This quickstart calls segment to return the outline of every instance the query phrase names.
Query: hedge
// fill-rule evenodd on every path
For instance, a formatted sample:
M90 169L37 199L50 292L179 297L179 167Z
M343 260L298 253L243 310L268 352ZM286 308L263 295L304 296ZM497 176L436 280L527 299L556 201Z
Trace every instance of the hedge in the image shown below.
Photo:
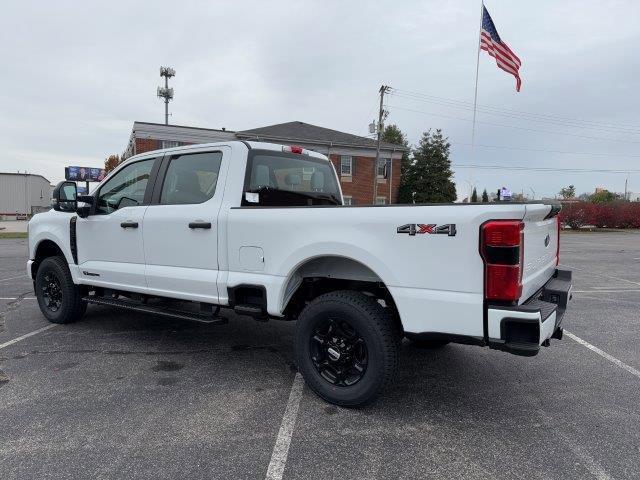
M566 225L573 229L578 229L585 226L594 226L598 228L616 228L621 229L640 228L640 202L628 202L621 201L615 202L597 204L589 202L580 202L564 204L560 216L561 221Z

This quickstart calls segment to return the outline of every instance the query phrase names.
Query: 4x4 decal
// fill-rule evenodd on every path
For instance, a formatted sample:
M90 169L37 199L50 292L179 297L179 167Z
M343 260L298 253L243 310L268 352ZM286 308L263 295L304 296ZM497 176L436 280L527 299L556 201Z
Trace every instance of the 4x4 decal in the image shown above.
M445 224L441 225L431 224L407 224L397 227L397 233L402 234L407 234L414 237L417 234L445 234L449 236L455 236L457 232L455 224Z

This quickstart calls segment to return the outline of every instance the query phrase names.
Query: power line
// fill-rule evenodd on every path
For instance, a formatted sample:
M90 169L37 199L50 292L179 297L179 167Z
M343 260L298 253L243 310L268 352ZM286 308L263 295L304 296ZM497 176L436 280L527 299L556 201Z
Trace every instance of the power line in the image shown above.
M604 137L599 137L562 132L529 128L512 125L501 124L476 120L476 123L481 124L500 127L517 129L521 130L558 135L597 140L627 143L640 144L640 141L625 140L619 139L615 139ZM470 122L473 120L469 119L442 114L411 109L394 105L388 105L387 103L386 107L417 113L452 119L462 121Z
M616 173L621 174L640 173L640 170L627 170L605 169L568 168L542 167L524 167L518 166L496 165L463 164L452 164L452 168L471 168L476 169L499 170L526 171L558 172L585 173Z
M488 105L478 105L478 110L489 114L509 116L513 118L542 122L560 124L567 126L578 128L584 128L606 130L625 133L640 134L640 126L636 125L597 122L552 114L542 114L502 108ZM393 89L391 95L414 100L421 101L470 110L473 109L473 104L469 102L430 95L397 89Z
M640 158L640 155L634 154L623 154L592 152L578 152L564 151L541 149L529 147L508 146L502 145L483 145L475 144L475 147L485 148L504 149L548 153L574 155L592 156L621 157ZM456 145L471 146L471 143L451 142L451 144Z
M585 129L600 132L621 134L628 135L640 135L640 131L633 130L623 127L616 127L593 125L587 123L569 122L560 120L535 117L488 109L480 106L476 109L481 113L524 121L539 123L570 128ZM473 110L470 106L464 105L453 104L441 101L420 99L398 95L394 95L398 98L423 102L451 108L463 109L469 111Z

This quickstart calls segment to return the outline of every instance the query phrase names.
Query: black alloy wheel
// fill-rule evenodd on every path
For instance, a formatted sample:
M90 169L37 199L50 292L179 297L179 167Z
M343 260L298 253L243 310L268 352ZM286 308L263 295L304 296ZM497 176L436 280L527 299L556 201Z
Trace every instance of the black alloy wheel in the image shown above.
M368 350L364 339L348 321L343 319L328 318L325 322L318 323L311 339L310 351L312 361L318 373L331 384L340 387L353 385L362 379L366 372L368 361Z
M52 312L56 312L61 308L63 300L63 295L59 277L52 271L47 271L43 277L43 283L41 289L43 302L46 308Z

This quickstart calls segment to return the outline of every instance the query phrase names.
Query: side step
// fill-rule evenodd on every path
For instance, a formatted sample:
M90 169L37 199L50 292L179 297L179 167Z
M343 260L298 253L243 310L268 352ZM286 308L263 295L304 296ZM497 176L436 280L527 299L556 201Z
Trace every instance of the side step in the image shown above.
M263 309L259 306L248 304L240 304L234 306L234 311L239 314L244 315L251 316L258 320L267 322L268 318Z
M216 316L209 314L191 312L177 309L164 305L155 306L134 301L90 295L83 297L83 301L90 303L120 308L132 311L155 314L175 319L191 321L213 325L220 325L228 323L228 319L224 317Z

